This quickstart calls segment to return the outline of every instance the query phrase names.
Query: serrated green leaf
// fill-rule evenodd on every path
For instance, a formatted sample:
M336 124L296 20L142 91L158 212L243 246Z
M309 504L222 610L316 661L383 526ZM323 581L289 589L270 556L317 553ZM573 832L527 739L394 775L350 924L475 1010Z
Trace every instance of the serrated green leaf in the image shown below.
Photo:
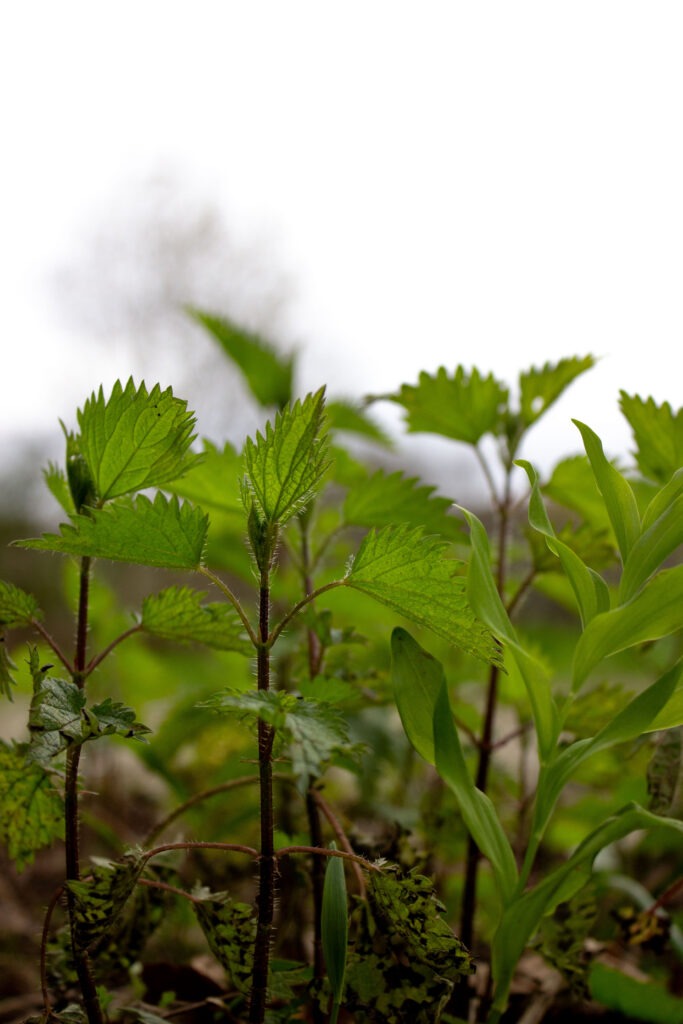
M472 552L469 569L467 585L469 599L474 612L499 640L504 643L522 678L529 698L538 740L541 760L545 761L552 756L556 743L559 725L558 711L552 695L547 674L543 666L522 647L496 588L491 569L490 549L485 528L477 517L463 509L470 527Z
M679 494L650 526L643 531L634 544L625 562L622 576L620 581L618 599L620 604L628 601L673 552L683 543L683 494Z
M649 642L680 631L683 627L681 608L683 604L683 565L669 570L664 570L647 583L641 591L628 602L610 611L597 615L588 625L580 638L575 650L572 689L576 691L602 659L641 643Z
M162 391L158 384L149 393L143 381L137 389L131 377L124 388L118 380L106 400L101 386L97 395L93 393L78 414L80 431L79 448L88 466L95 485L99 503L150 487L159 487L179 476L196 460L187 454L193 439L194 417L187 409L187 403L173 396L171 388Z
M29 624L34 620L42 618L42 614L33 595L10 583L0 580L0 626L11 628Z
M576 357L565 358L554 364L547 362L540 368L533 367L519 376L520 394L520 416L525 427L529 427L543 415L575 379L595 364L594 358L590 355L582 358Z
M585 565L579 556L557 537L548 517L540 491L538 477L532 465L523 459L516 463L523 468L527 474L532 488L529 503L529 524L545 537L548 548L557 555L573 589L584 626L598 613L608 610L610 606L610 597L608 588L602 577Z
M461 364L450 378L444 367L439 368L435 376L422 371L417 386L403 384L398 393L386 397L403 406L407 412L408 431L434 433L474 445L487 433L496 434L501 425L502 417L508 403L508 389L491 374L484 378L475 367L469 374Z
M219 317L194 309L188 309L189 314L207 330L220 345L223 351L241 370L253 395L262 406L275 406L280 409L290 403L293 397L293 373L295 361L294 356L284 356L270 343L258 335L239 327L228 319Z
M599 489L602 494L623 561L627 559L630 551L640 534L641 530L640 518L636 500L632 488L626 479L606 458L600 438L589 427L577 420L573 420L582 435L584 446Z
M67 515L71 515L75 513L75 506L69 489L69 485L64 471L51 461L43 471L43 475L46 485L50 491Z
M94 951L122 912L137 883L145 864L144 857L138 853L129 853L122 862L100 861L91 869L89 879L67 881L66 885L74 896L74 941L79 948Z
M367 413L363 407L351 401L337 399L327 403L326 410L329 427L331 431L344 431L356 434L374 441L386 447L392 447L392 440L382 429Z
M492 971L495 982L494 1010L502 1011L506 1006L510 983L517 963L529 941L537 929L544 914L551 912L558 903L568 898L564 883L573 878L578 879L578 885L583 884L583 869L591 865L595 857L602 849L631 832L646 828L663 827L683 835L683 822L657 816L634 804L629 804L605 821L584 840L564 864L544 876L542 881L532 889L508 903L495 936L492 951Z
M345 750L349 743L348 729L342 716L337 709L324 702L308 701L282 691L260 691L238 692L229 690L200 705L262 720L276 730L280 741L289 745L293 771L298 777L318 776L336 752Z
M666 484L674 473L683 466L683 407L674 413L668 401L658 406L651 397L646 400L637 395L630 397L623 389L620 393L620 409L631 426L636 446L636 461L643 475L662 484Z
M142 607L141 625L144 631L168 640L186 643L202 643L217 649L237 651L247 654L253 654L253 649L245 635L243 626L233 607L225 603L202 604L205 593L187 588L170 587L156 595L151 595L144 599Z
M344 580L344 584L367 594L410 620L428 628L457 647L484 661L500 663L500 652L490 633L475 617L467 601L465 578L456 575L462 563L445 557L448 546L439 538L424 535L422 528L412 529L408 526L389 526L377 531L373 530L366 536Z
M306 506L317 488L328 466L326 445L322 432L324 412L324 388L313 394L309 394L304 400L286 408L276 416L275 425L267 422L264 434L258 433L255 441L247 439L244 452L245 467L247 472L246 488L267 526L282 525Z
M27 761L25 745L8 745L0 740L0 839L19 872L33 862L35 854L38 850L51 844L64 836L64 814L62 798L54 787L54 777L35 764Z
M12 699L12 694L11 687L17 685L13 676L16 666L9 655L7 650L6 639L4 633L0 631L0 695L5 696L11 703Z
M368 527L381 527L402 523L419 526L452 539L462 539L462 528L458 520L447 514L453 505L449 499L436 496L434 487L421 484L417 477L406 477L399 471L389 473L380 469L350 489L344 504L343 515L347 524Z
M40 538L16 542L19 546L39 550L102 558L165 568L195 570L201 565L208 527L208 516L200 509L158 493L152 502L142 494L133 501L125 499L85 515L73 516L71 524L61 524L59 535L47 534Z
M29 760L46 766L52 758L74 744L80 744L107 734L117 734L130 738L140 738L150 730L136 721L134 711L124 705L107 698L102 702L86 709L86 695L75 683L49 676L44 670L35 676L34 690L28 721L31 738L27 756Z
M253 969L253 955L257 924L253 906L233 900L228 893L205 893L200 891L194 893L193 909L211 950L216 958L228 973L233 986L244 995L250 994Z

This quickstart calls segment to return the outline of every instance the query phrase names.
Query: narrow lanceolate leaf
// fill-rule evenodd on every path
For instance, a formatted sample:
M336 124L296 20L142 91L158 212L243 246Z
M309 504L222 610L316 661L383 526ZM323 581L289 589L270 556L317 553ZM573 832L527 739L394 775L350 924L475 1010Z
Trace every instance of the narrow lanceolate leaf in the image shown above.
M582 763L595 754L614 745L630 741L649 731L659 714L669 701L683 675L683 663L679 663L644 691L628 702L614 717L610 722L593 737L577 741L561 751L549 767L540 776L529 845L535 851L541 841L557 801L567 783Z
M433 722L436 769L443 780L457 797L463 819L468 831L483 854L490 861L502 903L506 903L510 898L517 882L517 869L512 849L498 818L494 807L488 796L475 786L467 768L456 728L453 721L445 678L435 705Z
M658 406L651 397L645 400L638 396L629 396L625 391L621 391L620 406L632 429L636 446L636 461L643 475L665 485L674 472L683 466L683 408L674 412L667 401Z
M520 390L520 415L523 423L527 428L542 416L576 378L594 365L595 361L592 356L563 358L556 364L547 363L541 368L532 367L529 371L521 373L519 378Z
M484 378L475 367L469 374L462 365L457 367L453 376L449 376L445 368L441 367L434 376L422 371L417 386L403 384L398 394L387 396L407 410L408 431L434 433L474 445L487 433L496 433L501 424L508 399L508 389L491 374Z
M683 494L679 494L654 522L641 534L633 546L625 563L619 589L619 603L628 601L669 556L683 543Z
M557 537L548 517L540 491L537 474L531 464L521 459L517 463L525 470L529 478L532 488L529 504L529 524L545 537L548 548L557 555L574 592L584 627L597 613L610 609L609 589L601 576L586 566L580 557Z
M504 645L516 664L528 694L537 734L541 758L544 762L553 755L557 739L559 724L558 711L552 695L547 674L541 664L522 647L498 592L491 570L491 555L486 531L480 520L471 513L462 509L470 526L472 552L468 574L467 591L474 612Z
M325 873L321 917L321 933L323 952L334 1005L339 1008L343 997L346 966L348 937L348 904L343 862L339 857L329 857ZM330 849L336 850L336 843L331 843Z
M401 523L424 527L431 532L438 533L453 539L462 539L462 527L457 518L447 514L453 505L449 499L436 496L434 487L421 484L417 477L406 477L400 471L389 473L379 469L371 476L351 488L344 503L343 515L347 524L368 527L380 527Z
M42 618L42 614L34 597L30 594L10 583L0 580L0 626L11 628L29 624L34 620Z
M225 602L202 604L206 594L189 588L170 587L156 595L149 596L143 601L141 623L143 631L163 638L183 643L202 643L217 649L239 651L249 655L253 650L245 635L243 626L233 607Z
M294 357L280 354L272 344L256 334L249 332L224 318L220 318L198 310L190 309L190 313L213 337L219 344L224 352L241 370L252 393L261 405L282 408L292 400Z
M659 573L633 598L625 604L595 617L589 624L580 638L575 651L573 675L573 691L577 690L602 659L638 644L655 640L681 631L683 624L681 609L683 605L683 565Z
M277 414L274 426L268 421L264 434L258 433L255 441L248 438L244 452L245 467L247 472L246 487L262 519L269 525L282 524L304 508L316 490L329 464L326 455L326 446L322 431L324 412L324 388Z
M608 461L604 453L601 440L589 427L577 420L573 420L582 435L584 446L599 489L602 494L623 562L627 558L631 549L641 532L640 518L634 493L626 478Z
M430 765L435 763L433 714L444 682L443 668L440 663L417 643L408 631L398 627L392 631L391 642L392 661L391 673L394 697L404 730L413 747Z
M195 570L201 565L208 527L208 516L199 509L166 497L159 492L152 502L142 494L133 501L124 500L85 515L73 516L71 524L61 524L59 535L46 534L41 538L17 542L20 546L40 550L107 559L166 568Z
M482 660L500 663L500 652L495 641L484 625L476 619L467 600L465 579L457 574L462 564L446 557L448 545L438 538L424 535L423 531L405 526L391 526L369 533L364 540L344 580L344 584L368 594L410 620L428 628L454 645Z
M532 889L507 904L493 942L492 957L492 971L495 982L494 1009L501 1010L505 1007L512 977L520 957L539 925L542 917L570 895L566 890L566 883L574 877L581 884L596 855L605 847L636 830L660 827L678 833L683 840L683 822L657 816L634 804L629 804L605 821L586 838L564 864L544 876L543 880Z
M64 837L64 814L62 798L55 788L55 778L37 765L26 760L26 745L10 745L0 742L0 838L17 870L21 871L32 862L37 851Z
M159 487L182 474L194 460L188 453L193 437L194 415L187 411L187 402L174 397L171 388L162 391L158 384L149 393L143 382L137 389L131 377L124 388L118 380L106 400L101 386L97 395L93 394L78 413L80 431L79 448L88 465L96 490L99 503L149 487Z

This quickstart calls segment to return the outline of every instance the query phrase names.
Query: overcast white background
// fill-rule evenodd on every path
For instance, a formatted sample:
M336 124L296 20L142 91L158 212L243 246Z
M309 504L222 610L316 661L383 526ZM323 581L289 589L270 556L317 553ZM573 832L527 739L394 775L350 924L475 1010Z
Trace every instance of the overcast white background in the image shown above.
M0 15L0 87L4 155L0 167L0 250L2 375L0 430L4 447L36 430L53 429L96 386L133 373L171 385L179 363L165 360L164 345L139 338L139 355L112 333L90 338L86 322L66 315L54 283L91 260L98 231L126 237L126 208L152 179L172 182L189 203L205 197L266 281L284 282L284 299L273 322L278 341L301 348L299 388L304 391L327 381L336 393L386 392L440 365L474 364L509 381L526 365L589 352L602 357L599 366L576 384L525 454L578 448L571 415L588 420L615 454L628 449L628 431L616 411L619 387L681 405L683 237L683 5L664 2L343 2L67 2L4 3ZM106 258L98 267L96 296L107 293ZM191 397L202 423L203 391L194 380Z

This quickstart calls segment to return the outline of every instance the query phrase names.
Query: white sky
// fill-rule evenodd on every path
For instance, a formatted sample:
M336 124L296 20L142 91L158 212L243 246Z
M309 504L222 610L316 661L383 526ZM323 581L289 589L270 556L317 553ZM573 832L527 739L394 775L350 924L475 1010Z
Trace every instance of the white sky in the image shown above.
M138 371L112 357L100 364L86 341L60 323L45 282L93 219L106 219L107 204L126 183L170 166L202 185L242 233L272 238L296 289L288 320L303 350L301 384L306 390L326 381L349 394L391 390L425 370L464 362L510 380L526 365L589 352L603 357L599 367L575 386L534 443L563 452L579 446L570 415L587 420L615 452L629 445L616 405L619 387L681 404L683 309L683 5L678 2L445 2L323 2L187 2L36 2L3 4L0 10L0 88L4 149L0 171L0 258L2 349L1 436L55 427L97 384Z

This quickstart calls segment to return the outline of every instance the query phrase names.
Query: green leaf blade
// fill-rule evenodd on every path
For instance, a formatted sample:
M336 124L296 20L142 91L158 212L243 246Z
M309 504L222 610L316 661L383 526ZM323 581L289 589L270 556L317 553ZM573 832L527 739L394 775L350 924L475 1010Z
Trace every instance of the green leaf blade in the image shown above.
M230 605L223 603L202 604L204 593L187 588L170 587L156 595L149 595L143 602L140 624L144 631L167 640L183 643L202 643L219 650L236 651L251 655L254 651L244 633L244 628L235 611Z
M187 409L187 403L174 397L171 388L162 391L158 384L148 393L144 381L137 389L131 377L124 388L118 380L107 400L101 387L97 395L93 394L78 413L80 431L79 448L88 465L100 503L150 487L159 487L182 474L195 460L187 454L193 440L194 416Z
M683 408L674 412L667 401L658 406L651 397L646 400L637 395L629 396L623 389L620 393L620 408L631 427L636 445L636 461L643 475L662 484L666 484L674 473L683 466Z
M500 663L500 651L487 629L475 617L467 601L465 579L457 574L460 563L445 557L447 546L441 539L425 535L421 529L412 529L408 526L389 526L369 533L364 540L344 581L346 585L366 593L410 620L426 627L452 644L486 662Z
M451 378L443 366L433 375L421 372L417 386L403 385L398 393L387 396L407 411L408 432L429 432L474 445L487 433L497 433L508 401L508 389L491 374L485 377L475 368L470 373L460 364Z
M266 523L270 525L282 525L304 508L318 487L328 466L325 440L322 434L325 392L323 388L277 414L274 426L268 421L264 434L257 434L256 440L247 439L244 452L244 458L247 475L247 489Z
M565 358L554 364L547 362L540 368L533 367L528 371L521 373L519 378L520 388L520 415L524 427L528 428L544 415L547 410L554 404L572 382L579 376L595 365L595 358L589 355L585 357L575 357Z
M225 354L239 367L253 395L262 406L274 406L281 409L291 402L293 397L293 384L294 356L283 357L273 345L261 337L238 326L233 321L190 308L189 313L218 343Z
M619 602L624 603L636 594L639 589L664 561L671 554L683 543L683 494L679 494L654 522L640 535L634 544L625 563L619 588Z
M600 438L586 425L577 420L573 420L582 435L584 446L599 489L602 494L623 561L625 562L632 547L640 535L641 529L640 518L636 501L632 488L626 479L606 458Z
M0 626L11 628L30 624L34 620L42 618L42 614L35 599L32 595L11 583L0 580Z
M62 796L56 791L54 777L38 765L27 760L25 747L16 745L10 746L0 741L0 839L19 872L33 862L36 852L64 837L64 813Z
M423 526L429 531L454 539L462 540L462 528L457 519L448 514L453 505L449 499L436 496L434 487L422 484L417 477L406 477L399 471L389 473L381 469L352 488L345 499L343 513L345 522L351 525L377 528L402 523L414 526Z
M321 933L323 953L334 1004L339 1006L342 1000L346 968L348 937L348 904L343 861L337 857L329 857L325 872L321 917ZM332 843L330 848L336 851L336 844Z
M180 504L176 498L168 499L159 492L152 501L140 494L134 501L124 500L96 510L87 515L73 516L71 524L61 524L59 535L46 534L41 538L17 542L20 546L37 550L52 551L84 557L93 557L172 569L198 570L202 563L208 528L208 515L186 503Z

